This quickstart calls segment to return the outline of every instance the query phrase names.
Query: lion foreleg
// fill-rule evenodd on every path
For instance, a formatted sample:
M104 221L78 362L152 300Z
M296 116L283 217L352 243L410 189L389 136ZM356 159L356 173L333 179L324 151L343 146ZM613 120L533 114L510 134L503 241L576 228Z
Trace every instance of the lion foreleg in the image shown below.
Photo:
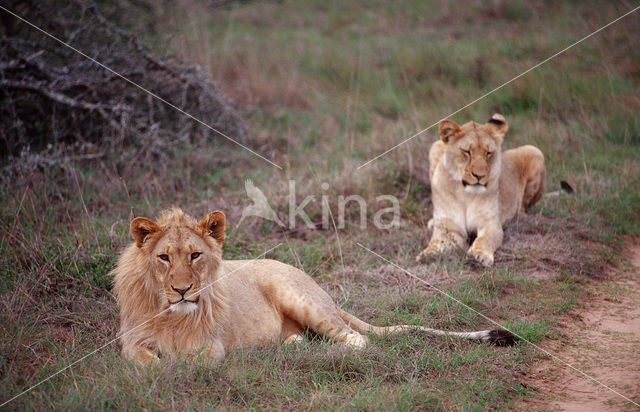
M208 361L214 362L216 364L220 363L224 360L226 353L223 344L218 340L216 340L206 345L198 351L197 355L204 357Z
M143 365L148 365L158 363L160 359L157 355L149 349L141 345L137 344L123 344L122 351L125 358Z

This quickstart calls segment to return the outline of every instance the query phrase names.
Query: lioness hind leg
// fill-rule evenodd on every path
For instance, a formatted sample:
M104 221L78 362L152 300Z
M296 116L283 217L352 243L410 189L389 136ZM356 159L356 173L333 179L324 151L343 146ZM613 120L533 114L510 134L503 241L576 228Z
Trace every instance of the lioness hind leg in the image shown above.
M442 140L438 140L433 143L430 149L429 154L429 177L431 181L433 179L433 175L438 164L445 150L445 145Z
M537 173L534 173L526 183L523 199L523 208L526 210L535 205L541 198L543 194L545 186L546 174L544 167L544 163L542 163L542 167L537 170Z
M546 174L545 170L544 155L537 147L530 145L526 145L512 150L513 154L511 156L513 160L518 166L520 170L520 174L524 180L524 190L522 200L522 205L524 211L536 204L541 198L544 191L545 185Z

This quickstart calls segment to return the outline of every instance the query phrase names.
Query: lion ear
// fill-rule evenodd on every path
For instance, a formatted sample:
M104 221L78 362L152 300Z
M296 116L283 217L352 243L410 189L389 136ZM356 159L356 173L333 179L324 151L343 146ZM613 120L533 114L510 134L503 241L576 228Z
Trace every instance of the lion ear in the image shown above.
M487 122L486 126L492 130L494 136L500 139L502 139L508 130L508 125L506 119L500 114L495 113Z
M136 243L137 247L142 247L147 238L151 235L159 231L160 231L160 227L153 221L145 217L139 217L132 220L130 225L131 231L132 236Z
M455 140L462 130L459 125L455 122L451 120L444 120L439 123L439 131L441 140L446 144L451 143L453 138Z
M221 245L225 239L225 230L226 218L223 212L219 211L212 211L202 218L198 225L203 231L212 237Z

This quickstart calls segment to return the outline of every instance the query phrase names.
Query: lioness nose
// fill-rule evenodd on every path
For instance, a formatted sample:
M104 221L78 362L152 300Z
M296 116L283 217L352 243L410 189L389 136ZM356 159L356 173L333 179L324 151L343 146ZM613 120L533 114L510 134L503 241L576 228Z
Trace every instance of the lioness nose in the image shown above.
M192 283L189 287L181 289L180 288L176 288L172 286L172 289L177 292L182 296L184 296L186 292L192 288Z
M480 180L480 179L484 177L484 173L483 175L479 175L477 174L472 172L472 174L479 182Z

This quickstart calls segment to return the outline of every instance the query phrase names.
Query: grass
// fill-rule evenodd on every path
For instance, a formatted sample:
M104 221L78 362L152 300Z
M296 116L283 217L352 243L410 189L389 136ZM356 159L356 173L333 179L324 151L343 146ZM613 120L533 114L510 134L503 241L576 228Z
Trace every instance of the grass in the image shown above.
M119 323L108 275L119 251L129 241L128 222L135 215L152 215L171 204L199 216L216 207L225 211L230 226L224 252L227 259L252 257L283 241L270 256L305 269L345 308L373 323L405 322L447 329L477 329L491 326L484 319L358 247L359 242L535 343L560 336L558 320L589 298L589 284L606 276L609 265L618 261L622 235L640 235L640 141L638 117L638 21L632 15L453 117L460 122L485 119L497 111L505 114L510 126L504 148L532 142L546 153L548 192L558 190L562 179L576 186L576 194L544 198L531 215L507 226L505 241L493 269L479 270L457 255L426 265L416 265L413 259L426 243L430 204L427 151L436 134L433 129L358 171L361 164L627 11L623 5L606 2L542 4L519 1L507 5L472 3L454 10L437 2L326 3L307 0L295 2L240 2L210 10L193 1L167 13L167 35L147 34L150 39L208 70L228 95L247 108L251 146L286 169L281 171L214 136L204 137L189 150L177 149L155 164L121 164L116 152L94 160L63 159L56 164L39 164L37 158L6 166L0 185L0 272L4 275L0 284L0 400L6 400L113 338ZM190 359L164 360L157 369L141 370L122 360L114 343L7 405L7 409L398 409L509 409L528 392L518 378L540 355L528 345L500 348L411 334L376 340L363 352L348 352L319 338L290 348L260 348L232 354L218 368ZM368 229L358 228L358 213L348 208L345 230L284 230L253 217L234 228L247 201L242 181L251 177L283 218L287 212L288 179L296 179L298 202L307 195L327 195L335 216L339 195L359 194L368 200ZM401 229L381 231L371 225L379 193L400 199ZM317 200L306 208L316 223L321 219L321 205Z

